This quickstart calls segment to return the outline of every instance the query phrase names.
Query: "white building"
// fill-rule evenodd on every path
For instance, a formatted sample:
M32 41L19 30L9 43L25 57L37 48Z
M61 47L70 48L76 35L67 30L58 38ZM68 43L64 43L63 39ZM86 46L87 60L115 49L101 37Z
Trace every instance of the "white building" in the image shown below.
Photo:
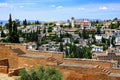
M63 40L63 45L67 43L70 43L70 38L65 38L61 39Z
M100 35L95 35L95 38L97 43L101 43L102 41L102 36Z
M33 42L29 42L31 43L28 43L27 48L29 50L36 50L37 48L37 44Z
M120 37L116 37L115 41L115 45L118 46L120 46Z
M97 53L102 52L103 52L103 46L100 46L92 45L92 51L95 52L99 52Z

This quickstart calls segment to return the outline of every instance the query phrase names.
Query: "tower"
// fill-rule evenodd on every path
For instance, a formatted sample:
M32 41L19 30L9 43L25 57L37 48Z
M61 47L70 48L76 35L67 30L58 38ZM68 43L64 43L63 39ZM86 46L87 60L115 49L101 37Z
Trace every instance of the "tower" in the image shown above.
M73 29L74 27L74 17L72 17L71 20L71 25Z

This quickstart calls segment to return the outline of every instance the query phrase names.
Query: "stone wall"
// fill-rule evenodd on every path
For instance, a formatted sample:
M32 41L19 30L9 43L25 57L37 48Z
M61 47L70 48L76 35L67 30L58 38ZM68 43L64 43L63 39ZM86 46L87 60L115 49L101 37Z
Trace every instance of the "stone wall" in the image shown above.
M4 59L0 60L0 72L3 73L8 73L8 68L9 66L8 59Z
M46 60L45 59L33 58L29 58L25 57L27 58L23 57L19 57L18 60L18 67L23 67L27 69L29 69L33 67L37 67L41 65L45 66L46 64Z
M118 77L111 77L106 74L99 69L97 68L82 68L78 67L80 68L72 67L63 67L59 66L61 67L56 66L55 67L59 69L63 75L64 79L65 80L120 80L116 78Z
M19 73L21 69L25 69L23 68L17 68L13 69L9 69L8 77L9 75L10 77L13 76L19 76Z
M1 59L0 62L0 66L9 66L9 64L8 59Z
M9 69L10 73L12 68L13 70L14 68L13 73L9 74L12 75L17 75L19 71L19 68L23 68L30 69L31 67L35 67L35 68L42 65L46 67L48 66L52 66L53 68L53 65L48 65L46 64L52 62L55 63L53 62L57 63L55 61L62 61L62 64L67 64L74 65L78 64L79 65L84 65L86 64L96 66L98 65L101 66L106 69L112 71L110 72L120 73L120 70L116 70L112 69L112 63L105 61L107 62L103 61L98 61L82 59L71 59L65 58L64 60L63 55L63 54L52 53L44 52L35 52L26 50L26 46L22 45L13 44L11 45L4 45L6 46L2 45L0 47L0 72L7 73L8 71L8 67ZM78 68L74 67L72 68L70 67L60 66L57 64L54 65L54 66L59 69L62 73L65 79L66 80L76 79L83 80L94 80L98 79L103 76L105 77L103 78L105 79L101 78L102 80L108 80L109 77L99 69L97 68L86 68L76 67ZM25 57L19 56L18 53L21 53L21 49L25 54L30 54L32 56L32 55L37 56L45 56L41 58L41 57L27 57L27 56ZM86 77L90 77L90 78L91 79L86 78L88 79L84 79L82 78L86 76ZM49 62L48 58L51 57L52 57L51 60ZM97 79L92 79L95 77ZM52 59L53 58L54 61L52 61ZM89 76L93 76L91 77Z
M10 47L13 49L18 48L22 50L22 51L26 51L26 45L20 44L4 44L5 46Z
M8 66L0 66L0 73L8 73Z
M97 61L87 60L77 59L79 60L73 59L64 59L64 64L72 64L70 65L75 64L85 64L96 65L94 66L99 65L105 68L109 69L110 68L111 70L112 64L109 62L101 61Z

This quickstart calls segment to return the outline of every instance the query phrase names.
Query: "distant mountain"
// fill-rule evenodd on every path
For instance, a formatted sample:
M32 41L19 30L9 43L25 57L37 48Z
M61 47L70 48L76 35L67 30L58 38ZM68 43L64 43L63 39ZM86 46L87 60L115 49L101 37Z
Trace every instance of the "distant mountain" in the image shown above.
M8 23L8 20L0 20L0 22L2 22L2 25L5 25L6 23ZM37 20L27 20L27 22L34 22L37 21ZM45 21L40 21L41 23L44 23ZM22 21L20 21L22 23ZM39 20L38 20L39 21Z
M79 19L75 19L78 20L88 20L92 22L94 22L98 20L99 22L103 22L105 20L97 19L92 19L83 18Z
M75 19L75 20L88 20L92 22L94 22L98 20L99 22L103 22L104 20L101 20L101 19L87 19L87 18L80 18L80 19ZM6 23L8 23L8 20L0 20L0 22L2 22L2 25L5 25ZM27 20L27 22L34 22L37 21L37 20ZM60 22L66 22L67 20L59 20ZM40 21L41 23L44 23L45 21ZM22 21L20 21L22 23ZM38 20L39 21L39 20Z

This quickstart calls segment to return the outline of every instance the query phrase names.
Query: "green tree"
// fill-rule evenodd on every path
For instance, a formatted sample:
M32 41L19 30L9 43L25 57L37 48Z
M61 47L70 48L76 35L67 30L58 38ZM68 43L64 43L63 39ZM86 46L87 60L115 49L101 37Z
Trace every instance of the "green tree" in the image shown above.
M44 33L46 33L46 27L44 27L43 32Z
M47 68L46 73L44 78L46 79L44 80L62 80L62 76L58 69L54 68Z
M101 27L99 26L97 26L97 34L101 34L101 29L100 31Z
M9 29L8 42L15 43L19 43L19 36L17 30L17 25L15 21L12 21L12 18L10 13L9 17L9 21L8 26Z
M52 32L53 28L54 27L48 27L48 32Z
M26 18L23 22L24 27L28 26L26 25L28 24Z
M111 44L112 44L114 48L115 44L115 36L113 36L111 40Z
M102 37L102 43L106 43L106 39Z
M0 26L2 29L2 26L3 22L0 22Z
M67 46L65 48L65 52L66 56L69 56L69 52Z
M43 66L40 66L38 70L36 71L33 69L32 69L29 71L28 72L24 69L20 70L19 76L22 76L17 80L63 80L63 78L61 74L58 69L54 68L48 68L45 70Z
M35 24L42 24L38 21L39 20L35 21Z
M63 52L63 44L64 43L60 42L60 51Z
M82 36L81 32L78 33L79 37L83 37Z
M39 80L39 79L35 70L32 68L30 71L29 75L30 75L31 80Z
M40 66L37 71L36 74L37 72L37 76L39 80L43 80L44 79L45 71L44 67L42 66Z
M70 53L67 55L65 56L72 58L87 58L91 59L92 57L91 47L84 47L76 46L75 44L71 45L73 44L70 44Z
M19 36L17 32L17 26L15 21L13 21L13 26L12 37L11 35L12 41L10 42L15 43L19 43Z
M8 23L9 21L8 25L9 33L8 37L8 41L11 42L12 38L12 18L10 13L9 18Z
M109 28L114 29L119 28L119 22L118 22L115 24L111 23L109 26Z
M20 76L21 76L20 80L30 80L30 75L28 73L25 69L21 69L19 75Z
M1 32L1 37L6 37L6 36L3 30Z
M85 29L86 28L84 28L82 32L82 35L83 39L88 39L89 37L89 33L88 35Z
M79 40L77 39L73 41L75 44L79 43Z

